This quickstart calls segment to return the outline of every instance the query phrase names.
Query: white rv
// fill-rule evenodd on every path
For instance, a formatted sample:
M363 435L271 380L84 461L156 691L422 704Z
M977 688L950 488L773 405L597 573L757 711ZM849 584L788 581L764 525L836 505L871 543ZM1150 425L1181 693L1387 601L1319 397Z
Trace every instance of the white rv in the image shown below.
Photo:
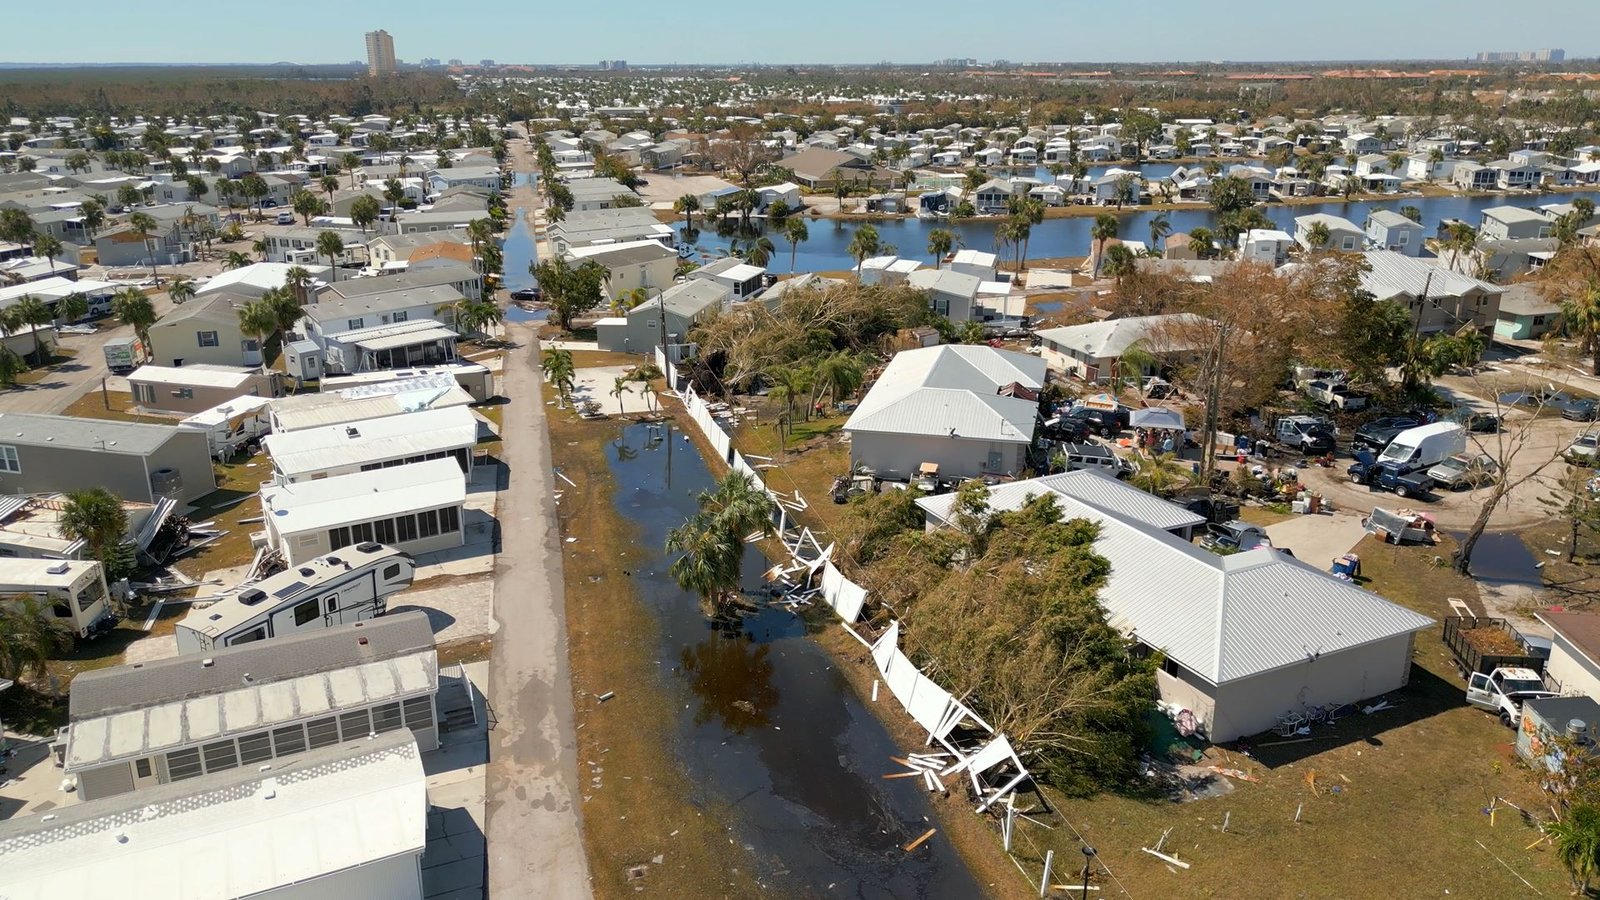
M411 586L416 568L410 555L394 548L369 541L303 562L253 584L241 586L205 608L192 610L176 628L178 649L181 653L199 653L382 616L386 609L387 598Z
M55 618L80 638L87 638L96 624L110 613L107 587L100 562L91 560L0 558L0 598L34 597L42 607L52 611Z
M221 461L227 461L236 453L239 447L264 436L270 431L270 404L273 398L258 396L242 396L183 419L179 426L207 431L212 456Z

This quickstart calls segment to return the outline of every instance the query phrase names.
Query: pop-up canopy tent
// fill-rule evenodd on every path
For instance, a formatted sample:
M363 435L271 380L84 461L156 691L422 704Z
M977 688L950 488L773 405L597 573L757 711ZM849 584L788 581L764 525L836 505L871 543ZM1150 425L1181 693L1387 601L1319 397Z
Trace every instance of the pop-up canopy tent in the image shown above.
M1130 417L1130 425L1135 428L1183 431L1186 427L1182 414L1174 410L1162 408L1144 408L1134 410Z

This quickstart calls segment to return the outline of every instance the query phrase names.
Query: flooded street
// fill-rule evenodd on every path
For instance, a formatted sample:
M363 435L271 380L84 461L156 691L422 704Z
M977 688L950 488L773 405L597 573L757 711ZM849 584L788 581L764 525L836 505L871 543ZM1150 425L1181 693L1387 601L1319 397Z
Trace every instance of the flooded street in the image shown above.
M667 426L641 424L622 427L606 456L616 484L613 503L638 530L639 551L646 561L631 573L639 595L658 622L664 687L680 704L673 744L678 761L706 800L732 809L732 832L757 861L759 877L780 896L831 896L873 898L974 898L983 894L956 852L939 834L910 854L900 849L933 826L929 798L918 779L882 779L897 767L888 758L911 749L898 746L834 668L833 660L805 635L803 622L785 610L767 609L746 618L739 631L714 630L701 613L696 596L680 590L667 573L666 534L697 510L695 495L711 486L714 477L684 434ZM765 561L756 550L746 549L746 588L758 588Z
M1537 559L1517 533L1484 532L1475 545L1470 564L1471 575L1488 586L1517 586L1537 588L1544 586ZM1457 534L1457 541L1465 537Z

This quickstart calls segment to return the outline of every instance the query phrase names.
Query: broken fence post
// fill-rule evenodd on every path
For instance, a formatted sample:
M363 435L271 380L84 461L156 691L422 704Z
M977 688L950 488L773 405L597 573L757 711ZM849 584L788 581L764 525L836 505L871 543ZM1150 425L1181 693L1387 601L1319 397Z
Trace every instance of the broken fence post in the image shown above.
M1225 815L1224 821L1221 829L1222 833L1227 833L1228 828L1231 816L1231 811L1227 811Z
M1045 897L1049 887L1050 877L1053 861L1053 850L1047 850L1044 862L1044 867L1039 888L1039 897Z

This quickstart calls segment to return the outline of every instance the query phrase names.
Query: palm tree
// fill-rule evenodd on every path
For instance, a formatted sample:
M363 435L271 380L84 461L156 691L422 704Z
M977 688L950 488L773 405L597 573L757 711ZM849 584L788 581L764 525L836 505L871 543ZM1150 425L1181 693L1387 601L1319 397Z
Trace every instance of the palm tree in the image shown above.
M619 415L626 415L624 396L629 392L628 386L630 379L625 375L615 376L613 387L609 394L618 399L619 411Z
M318 254L329 258L332 280L337 280L337 258L345 251L345 246L339 235L333 231L323 231L318 234L316 242L316 247Z
M1451 250L1450 270L1458 271L1457 262L1462 251L1470 251L1475 248L1477 241L1477 231L1467 223L1458 221L1448 226L1445 246Z
M18 376L28 371L28 365L24 360L8 347L0 344L0 384L8 388L14 386Z
M813 390L818 400L825 391L834 406L852 396L861 386L865 378L865 370L859 358L849 351L839 350L817 362L815 369L815 382Z
M1152 494L1165 497L1170 495L1176 486L1186 481L1189 473L1184 464L1176 459L1175 453L1159 453L1139 460L1139 471L1130 479L1133 484Z
M35 365L43 365L46 361L44 345L39 332L40 328L54 322L54 314L48 305L33 295L29 294L21 297L5 311L6 321L6 331L13 332L29 329L33 337Z
M223 263L224 270L231 270L245 267L253 264L247 255L239 251L230 251L225 257Z
M1562 328L1577 342L1579 352L1590 358L1592 374L1600 375L1600 288L1591 287L1566 298L1561 304Z
M1331 233L1326 223L1319 220L1313 223L1306 231L1306 237L1309 248L1314 252L1326 249L1331 239Z
M193 280L187 277L179 276L170 283L168 289L168 295L174 304L181 305L196 296L196 289Z
M773 397L784 402L786 414L792 419L795 400L810 391L814 381L814 373L810 366L801 364L776 366L767 370L764 374L774 385L772 392ZM809 408L805 415L809 416Z
M675 201L673 207L675 213L682 214L685 219L685 234L693 232L693 215L701 209L699 198L691 194L684 194Z
M1169 214L1165 211L1155 212L1148 224L1150 240L1150 249L1153 251L1161 249L1161 243L1172 231Z
M69 324L85 318L88 314L90 305L87 295L82 292L74 291L56 302L56 314L60 320Z
M575 374L574 362L571 351L563 349L546 349L541 360L541 369L545 379L558 389L558 408L564 408L572 387Z
M33 254L48 259L50 270L53 276L55 258L63 251L63 242L50 234L39 234L33 238Z
M1565 819L1545 826L1546 832L1551 838L1556 857L1568 871L1582 896L1588 896L1591 882L1600 872L1600 808L1585 803L1569 808Z
M1420 224L1422 220L1422 213L1419 207L1412 205L1406 205L1399 208L1399 214L1404 217Z
M327 202L330 208L333 202L334 195L339 188L339 181L336 175L324 175L320 180L320 185L328 198Z
M160 282L156 267L157 263L157 252L149 248L149 236L159 228L154 218L143 212L135 212L128 218L128 228L139 237L151 254L150 259L152 270L152 276L158 286Z
M1097 278L1104 253L1105 242L1118 236L1119 222L1116 216L1106 213L1097 215L1091 228L1091 238L1096 243L1095 263L1093 274Z
M503 320L503 315L498 305L491 301L476 301L465 298L454 304L454 317L457 330L464 334L482 333L487 337L491 327Z
M265 350L270 338L277 332L279 325L279 316L267 294L239 308L237 312L240 329L243 333L255 338L263 349L262 360L265 367L266 354Z
M1198 258L1204 259L1209 257L1213 251L1214 234L1209 229L1203 227L1196 227L1189 232L1189 245L1195 252Z
M302 266L294 265L286 270L284 286L292 290L296 300L302 306L307 304L311 301L310 290L313 284L314 280L309 270Z
M1108 275L1114 278L1119 287L1123 277L1133 274L1137 267L1137 260L1134 252L1125 245L1119 243L1110 247L1106 250L1102 274Z
M775 251L774 243L767 237L763 235L751 238L742 243L735 242L730 248L733 254L741 257L750 264L761 267L766 267Z
M111 574L119 549L124 541L128 525L128 517L121 500L103 487L93 487L67 492L58 527L62 535L71 540L83 542L91 558L99 561Z
M785 220L783 227L783 236L791 245L791 275L795 270L795 262L798 244L809 240L809 230L805 221L799 215Z
M935 259L936 269L942 268L942 260L951 250L954 244L954 235L949 229L937 228L929 232L927 251Z
M72 645L72 636L49 609L31 595L0 600L0 678L14 680L26 676L41 680L47 676L46 662L51 658L68 651Z
M300 189L295 192L291 198L291 207L295 213L303 216L303 224L308 227L312 216L322 214L326 208L323 200L308 190Z
M741 578L745 536L752 533L770 535L775 531L771 519L771 500L749 475L731 470L719 480L714 490L699 495L700 509L693 517L668 534L666 551L681 554L668 568L680 588L698 593L709 616L727 615L735 604Z
M856 273L859 280L862 265L865 259L874 255L879 251L881 245L877 229L872 224L864 224L857 229L847 248L849 255L856 260Z
M629 377L633 380L640 383L644 386L642 392L646 401L647 409L654 410L654 392L650 387L654 380L664 377L664 373L653 363L645 363L634 370Z
M158 320L151 299L135 287L127 287L117 292L113 297L112 305L113 311L121 323L133 327L142 342L148 346L148 328Z

